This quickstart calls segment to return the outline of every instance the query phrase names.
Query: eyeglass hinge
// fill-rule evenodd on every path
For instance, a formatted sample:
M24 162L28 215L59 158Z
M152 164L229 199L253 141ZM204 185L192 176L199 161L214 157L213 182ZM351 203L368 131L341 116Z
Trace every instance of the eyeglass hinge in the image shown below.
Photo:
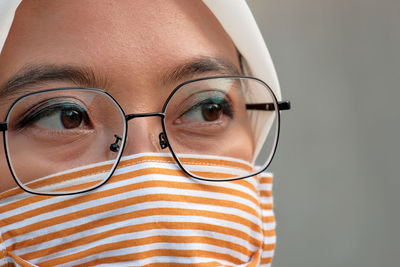
M0 131L4 132L5 131L7 130L7 122L0 122Z
M286 100L287 101L280 101L278 102L278 106L279 110L289 110L291 109L291 105L290 101Z

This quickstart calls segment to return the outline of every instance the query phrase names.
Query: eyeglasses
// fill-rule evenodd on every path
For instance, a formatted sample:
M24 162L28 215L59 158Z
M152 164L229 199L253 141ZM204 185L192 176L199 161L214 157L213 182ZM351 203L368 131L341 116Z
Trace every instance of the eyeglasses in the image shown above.
M121 158L127 139L128 121L141 117L160 117L162 130L158 135L160 148L169 150L179 167L188 175L194 178L209 181L228 181L250 177L264 171L270 163L276 150L279 135L280 111L290 109L290 101L278 102L271 88L264 82L256 78L243 76L214 76L185 82L176 87L168 97L160 113L125 114L121 107L111 95L100 89L75 87L50 89L27 94L17 99L8 110L5 121L0 123L0 131L3 131L5 151L10 170L17 184L24 190L33 194L52 195L65 195L85 192L103 185L113 174ZM223 167L225 161L233 161L243 165L256 165L235 175L229 174L217 178L206 171L200 171L184 158L188 155L210 156L218 159ZM74 187L74 181L55 181L56 186L38 188L37 183L43 179L59 178L59 173L97 165L107 166L93 181L81 182Z

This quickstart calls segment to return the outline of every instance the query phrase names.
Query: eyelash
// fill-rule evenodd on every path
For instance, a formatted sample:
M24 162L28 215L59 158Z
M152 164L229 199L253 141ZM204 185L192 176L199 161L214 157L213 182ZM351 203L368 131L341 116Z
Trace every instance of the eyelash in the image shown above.
M205 104L213 104L217 103L211 100L213 99L206 99L202 101L197 103L182 114L182 116L191 112L192 111L193 111ZM230 103L224 99L226 101L222 101L219 103L217 104L222 104L222 105L224 109L224 114L230 117L231 118L233 118L233 114L232 107Z
M19 129L25 128L31 125L47 115L48 115L56 111L67 107L70 108L74 108L80 111L84 116L83 120L90 123L90 119L88 115L86 110L79 105L75 103L69 102L65 102L60 103L60 100L56 99L51 99L42 102L32 107L26 111L20 120L16 123L16 127Z

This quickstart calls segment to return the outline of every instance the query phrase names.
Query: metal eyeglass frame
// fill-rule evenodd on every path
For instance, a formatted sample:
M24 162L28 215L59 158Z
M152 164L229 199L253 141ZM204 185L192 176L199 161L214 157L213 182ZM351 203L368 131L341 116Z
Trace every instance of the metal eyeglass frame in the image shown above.
M126 114L120 105L112 95L105 91L97 88L75 87L56 88L32 92L19 97L15 100L6 113L5 121L0 123L0 131L3 132L3 144L9 169L15 181L20 188L27 192L38 195L47 195L51 196L70 195L83 193L94 190L105 184L112 176L120 161L124 150L127 137L128 125L128 121L135 118L144 117L161 117L162 132L159 135L159 143L161 148L164 149L168 147L174 159L182 171L189 176L196 179L206 181L217 182L232 181L247 178L258 174L264 171L271 163L277 148L279 138L280 124L280 111L285 110L289 110L291 107L290 101L278 101L271 88L263 81L257 78L248 76L232 76L216 76L206 77L190 80L180 84L169 95L164 104L161 112L129 114ZM8 153L6 132L8 128L8 123L9 115L14 106L22 99L28 96L40 93L61 90L72 90L74 89L81 89L97 91L106 95L112 100L124 117L124 130L123 137L115 136L117 139L116 143L121 140L121 146L117 148L119 153L115 160L115 162L107 177L104 181L94 187L80 191L67 193L41 193L29 190L22 184L20 182L14 173ZM199 81L215 79L224 79L222 78L233 79L248 79L257 81L263 84L273 97L274 103L246 104L246 109L255 110L263 110L268 111L275 110L276 106L278 110L277 115L277 129L276 138L269 161L263 168L255 172L245 176L238 177L227 179L222 179L214 180L196 176L185 169L171 147L168 138L165 123L166 110L169 103L172 98L179 89L187 84ZM112 144L111 144L110 148L112 151Z

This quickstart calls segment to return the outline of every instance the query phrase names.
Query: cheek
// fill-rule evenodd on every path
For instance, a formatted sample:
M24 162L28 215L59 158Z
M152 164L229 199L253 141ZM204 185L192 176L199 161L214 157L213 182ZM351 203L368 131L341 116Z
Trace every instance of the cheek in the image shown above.
M230 127L224 133L214 134L199 134L199 132L195 133L178 129L173 129L173 127L169 127L170 131L167 131L169 142L175 154L196 154L218 156L228 157L243 160L251 163L252 161L254 150L254 145L253 136L249 127L245 127L238 123Z
M44 177L53 175L60 172L77 168L91 164L95 164L103 162L112 161L117 157L117 153L110 151L110 146L115 139L111 133L107 131L103 131L99 133L94 132L71 142L65 138L60 137L52 142L44 142L36 137L19 134L14 136L10 135L10 139L13 140L8 149L11 156L11 162L14 172L22 183L27 183ZM7 170L7 166L3 167Z
M218 155L230 157L246 161L250 163L252 162L253 154L254 150L253 145L253 140L252 135L242 127L236 131L234 131L228 136L217 143L215 147L218 151Z

